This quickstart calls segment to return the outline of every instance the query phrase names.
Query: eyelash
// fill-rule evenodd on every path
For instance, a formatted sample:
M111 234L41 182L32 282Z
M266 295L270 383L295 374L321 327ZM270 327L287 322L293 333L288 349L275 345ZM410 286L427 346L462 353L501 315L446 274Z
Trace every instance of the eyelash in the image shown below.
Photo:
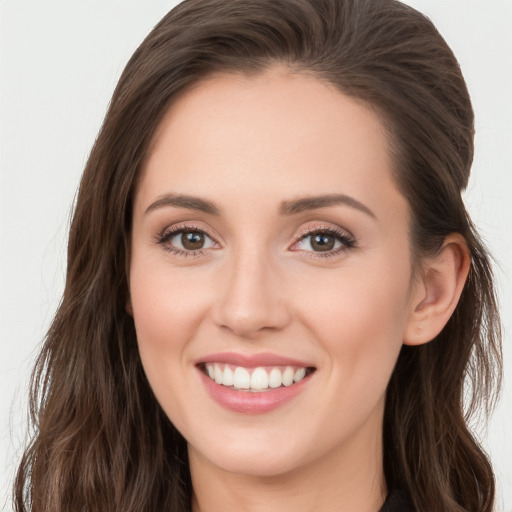
M168 252L177 256L188 257L200 256L204 254L203 249L191 250L183 250L175 247L167 243L176 235L185 232L197 232L202 233L215 242L215 240L211 237L202 229L194 225L178 225L165 230L162 234L158 235L156 242L164 248Z
M337 256L355 247L355 239L348 232L329 227L320 226L313 228L307 228L301 231L297 236L295 240L294 245L304 240L308 237L312 237L319 234L331 236L340 241L342 246L334 250L322 252L318 251L303 251L308 257L315 258L325 258Z
M355 240L351 235L344 231L329 227L320 226L313 228L307 228L301 231L295 239L293 246L308 238L320 234L332 236L343 244L335 250L327 251L323 252L319 251L301 251L311 258L324 258L336 256L355 247ZM215 243L217 243L215 239L211 237L202 229L194 225L181 225L174 226L166 230L156 237L156 243L164 248L168 252L177 256L186 257L195 257L204 255L204 249L188 250L182 250L167 243L178 234L185 232L198 232L203 234Z

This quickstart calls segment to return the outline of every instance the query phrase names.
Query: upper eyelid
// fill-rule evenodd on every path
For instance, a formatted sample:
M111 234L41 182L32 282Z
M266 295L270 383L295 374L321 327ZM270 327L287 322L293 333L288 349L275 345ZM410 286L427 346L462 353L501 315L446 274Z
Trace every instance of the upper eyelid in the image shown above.
M322 224L321 225L311 226L301 229L296 236L295 240L297 241L307 236L323 231L341 236L355 240L354 235L347 229L337 226Z
M160 231L159 235L161 238L178 233L185 231L195 231L202 232L210 238L218 243L218 240L216 236L211 234L209 230L195 223L180 223L167 226L162 230Z

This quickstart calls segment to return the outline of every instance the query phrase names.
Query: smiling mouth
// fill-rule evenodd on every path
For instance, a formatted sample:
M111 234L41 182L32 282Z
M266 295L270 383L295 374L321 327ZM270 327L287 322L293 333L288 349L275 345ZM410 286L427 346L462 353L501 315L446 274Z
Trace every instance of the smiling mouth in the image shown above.
M239 391L252 392L265 392L284 387L289 387L303 380L314 372L317 369L313 367L291 366L263 366L251 368L220 363L200 363L197 366L206 376L219 385Z

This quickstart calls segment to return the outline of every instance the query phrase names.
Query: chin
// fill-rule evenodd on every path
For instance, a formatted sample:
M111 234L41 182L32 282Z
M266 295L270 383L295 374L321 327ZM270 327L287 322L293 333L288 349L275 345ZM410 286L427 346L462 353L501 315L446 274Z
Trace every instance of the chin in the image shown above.
M210 448L203 451L198 456L205 458L214 466L223 471L231 473L256 477L274 477L286 474L292 471L302 465L301 461L296 450L293 451L273 444L264 446L260 443L249 443L229 443L214 450ZM197 451L189 446L189 450Z

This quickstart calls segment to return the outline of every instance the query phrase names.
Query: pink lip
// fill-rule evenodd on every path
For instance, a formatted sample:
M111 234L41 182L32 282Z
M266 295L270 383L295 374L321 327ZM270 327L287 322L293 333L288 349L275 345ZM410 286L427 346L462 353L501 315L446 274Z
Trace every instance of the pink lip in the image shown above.
M302 380L287 387L281 387L262 392L254 392L237 390L218 384L207 376L198 368L198 372L207 391L216 403L233 412L249 414L260 414L269 412L283 405L301 393L309 383L313 374L308 375Z
M264 353L249 355L230 352L211 354L197 361L196 364L207 363L223 363L248 368L252 368L264 366L283 366L306 367L312 367L313 365L293 359L275 354L268 353Z

